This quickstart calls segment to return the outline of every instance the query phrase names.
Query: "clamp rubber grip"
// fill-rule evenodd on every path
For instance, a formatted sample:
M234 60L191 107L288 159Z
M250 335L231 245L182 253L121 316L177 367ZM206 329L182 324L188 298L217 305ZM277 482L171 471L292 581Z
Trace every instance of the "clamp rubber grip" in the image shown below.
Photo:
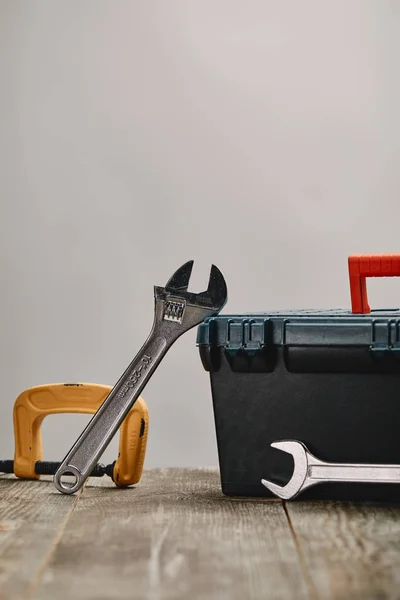
M33 387L26 390L18 396L15 403L13 416L14 420L15 449L14 460L14 473L18 478L36 479L40 478L35 472L35 463L42 460L42 447L41 424L44 418L49 414L68 413L95 414L112 389L110 386L86 383L69 384L65 383L58 383ZM119 487L123 487L137 483L140 479L142 473L147 443L149 420L148 410L144 399L140 396L120 426L119 456L113 467L113 481Z
M368 277L389 277L400 276L400 254L388 254L386 255L351 255L348 259L352 312L358 314L367 314L371 312L368 302L366 279Z

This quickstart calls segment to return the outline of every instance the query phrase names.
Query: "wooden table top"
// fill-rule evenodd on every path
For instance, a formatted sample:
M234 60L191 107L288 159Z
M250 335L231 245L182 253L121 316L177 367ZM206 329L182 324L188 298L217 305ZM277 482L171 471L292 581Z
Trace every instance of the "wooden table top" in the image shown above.
M0 600L128 599L154 600L173 599L231 600L236 599L369 599L400 598L400 506L369 504L302 502L283 503L279 500L226 498L221 494L217 469L160 469L146 471L137 488L117 489L108 478L92 479L77 496L65 496L57 493L50 478L30 482L3 475L0 479Z

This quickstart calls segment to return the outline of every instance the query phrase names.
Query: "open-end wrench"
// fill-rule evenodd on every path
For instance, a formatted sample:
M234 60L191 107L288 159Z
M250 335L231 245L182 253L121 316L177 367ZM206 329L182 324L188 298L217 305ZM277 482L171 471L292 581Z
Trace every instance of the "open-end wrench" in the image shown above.
M294 440L275 441L270 446L292 455L294 460L294 469L292 477L286 485L280 486L268 480L262 479L262 484L276 495L285 500L291 500L306 489L321 483L336 482L381 483L400 483L400 465L390 464L365 464L333 463L323 462L310 453L304 443Z
M223 275L216 266L212 264L207 291L198 294L187 291L189 281L194 261L189 261L179 268L169 280L165 287L154 287L155 309L153 326L148 338L137 355L120 378L62 462L54 477L54 484L59 491L66 494L73 494L82 487L98 460L119 428L122 422L166 353L179 336L208 317L215 315L222 309L227 300L227 288ZM65 476L72 476L73 483L66 482Z

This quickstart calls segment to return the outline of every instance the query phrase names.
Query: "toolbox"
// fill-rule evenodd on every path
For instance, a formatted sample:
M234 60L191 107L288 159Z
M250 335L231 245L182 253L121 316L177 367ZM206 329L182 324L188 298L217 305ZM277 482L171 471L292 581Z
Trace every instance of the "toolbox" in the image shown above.
M206 320L198 328L197 343L204 368L210 373L218 449L222 490L228 496L273 496L260 482L264 478L285 486L293 472L293 457L269 446L273 441L289 439L302 441L311 452L322 460L334 462L400 464L400 309L369 309L365 277L400 276L400 255L351 255L348 261L352 310L309 310L230 315L221 315ZM321 484L304 492L301 499L382 500L400 500L400 485L367 483L335 483Z

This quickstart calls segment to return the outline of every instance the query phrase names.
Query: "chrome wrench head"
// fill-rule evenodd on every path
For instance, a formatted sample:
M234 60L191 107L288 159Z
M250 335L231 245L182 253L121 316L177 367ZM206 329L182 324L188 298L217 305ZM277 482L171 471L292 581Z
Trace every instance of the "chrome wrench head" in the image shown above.
M314 458L308 451L305 445L298 441L294 440L284 440L271 443L271 447L275 448L292 455L294 460L294 470L291 478L287 484L283 486L274 483L268 480L262 479L262 484L277 496L285 500L293 499L304 489L309 486L307 477L308 473L310 458Z
M216 266L212 265L207 289L199 293L187 292L194 261L188 261L177 270L168 281L164 288L154 287L156 307L155 314L155 323L168 322L168 329L173 330L179 335L194 326L200 323L206 318L218 314L227 302L227 288L225 280L221 272ZM170 326L171 322L177 324L176 328Z
M289 482L285 485L281 486L267 480L262 480L263 485L279 497L286 500L293 499L302 491L318 484L345 482L350 483L369 483L374 484L381 483L400 484L400 464L335 463L323 461L311 454L304 444L295 440L286 440L272 443L271 446L292 455L294 460L294 472Z
M214 264L211 267L208 286L206 291L196 294L187 292L188 285L193 267L194 261L192 260L184 264L174 273L165 286L165 290L172 293L182 293L188 304L198 305L215 312L219 312L223 307L227 300L227 288L225 280L220 270Z

